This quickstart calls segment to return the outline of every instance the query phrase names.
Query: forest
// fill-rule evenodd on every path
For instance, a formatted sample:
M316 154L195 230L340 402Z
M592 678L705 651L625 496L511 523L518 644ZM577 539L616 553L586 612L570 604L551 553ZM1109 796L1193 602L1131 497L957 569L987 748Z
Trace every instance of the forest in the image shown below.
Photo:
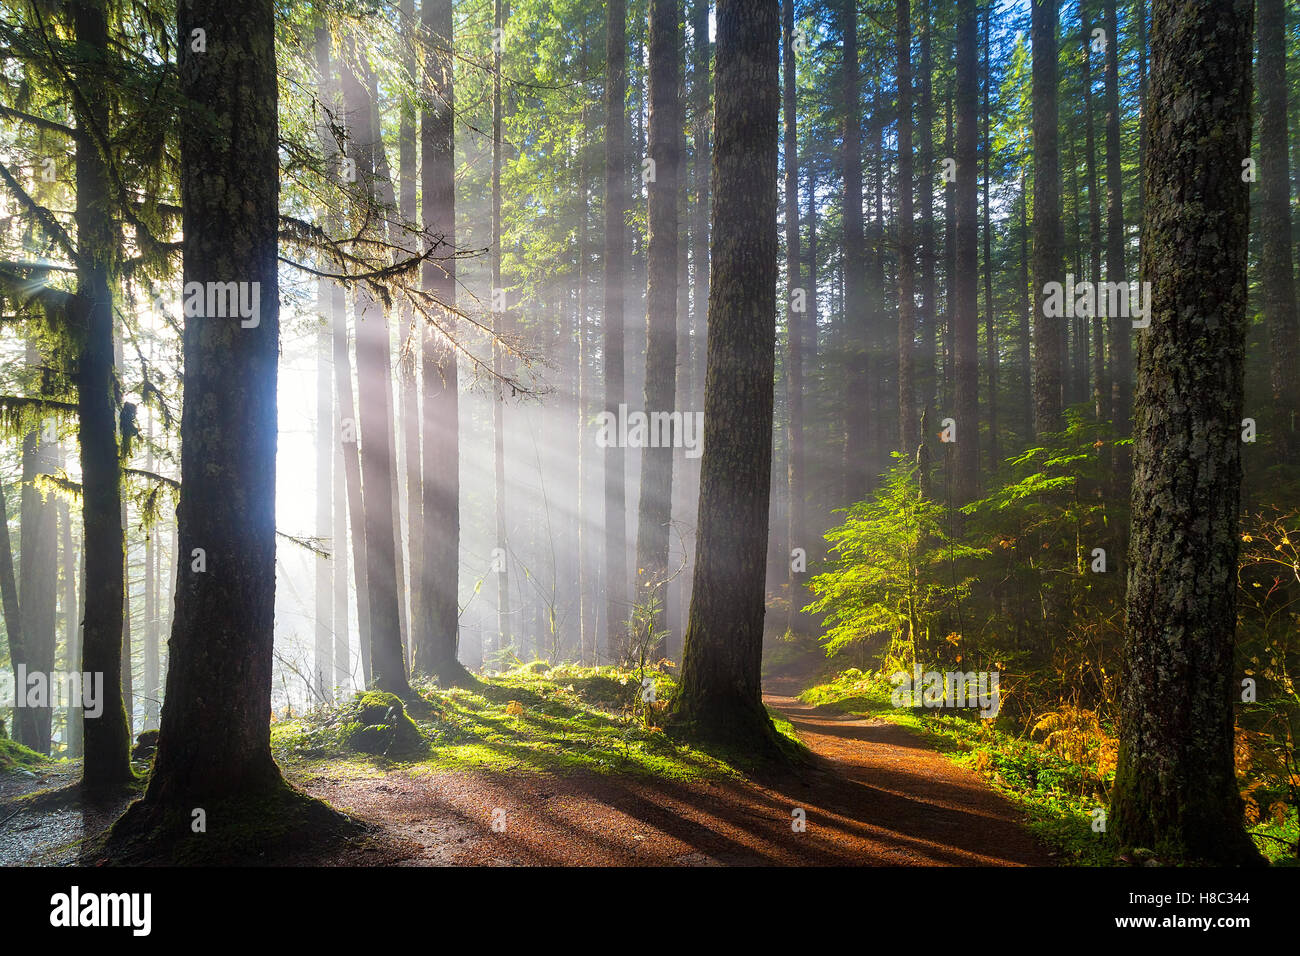
M1295 275L1300 209L1300 7L1275 0L0 0L0 866L556 866L1295 867L1300 859L1300 329ZM76 886L49 919L79 919Z

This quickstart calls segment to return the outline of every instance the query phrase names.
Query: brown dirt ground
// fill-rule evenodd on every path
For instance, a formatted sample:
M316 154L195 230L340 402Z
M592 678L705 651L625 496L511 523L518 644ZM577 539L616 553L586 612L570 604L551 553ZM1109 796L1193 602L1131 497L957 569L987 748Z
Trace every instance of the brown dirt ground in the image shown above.
M371 825L371 836L340 851L295 853L282 862L333 865L567 865L614 866L699 865L1052 865L1051 855L1025 830L1020 812L975 775L927 748L920 739L897 725L811 707L794 699L798 684L789 678L772 682L765 702L788 718L815 757L812 767L767 780L680 781L588 773L514 775L458 771L413 777L399 770L377 778L350 779L319 773L294 784ZM24 812L0 828L0 865L67 863L76 859L70 842L99 833L123 806ZM0 788L0 805L22 792L65 781L45 775ZM792 826L795 809L803 809L807 828L797 833ZM493 829L493 810L505 810L503 833Z
M816 757L816 766L799 774L769 781L684 782L582 773L513 775L458 772L418 777L395 772L383 780L316 778L303 785L307 791L364 820L381 825L386 836L325 862L338 864L463 865L1052 865L1052 857L1024 828L1020 812L975 775L928 749L917 737L896 725L812 708L787 695L795 685L778 680L765 702L784 714ZM806 830L796 833L791 824L796 807L805 812ZM493 832L493 810L504 810L504 832Z

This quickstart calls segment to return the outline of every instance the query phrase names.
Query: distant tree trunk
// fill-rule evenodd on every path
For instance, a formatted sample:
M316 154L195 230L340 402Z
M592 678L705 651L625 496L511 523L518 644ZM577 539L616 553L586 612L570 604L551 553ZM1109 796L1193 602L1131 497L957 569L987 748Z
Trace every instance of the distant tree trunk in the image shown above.
M806 486L804 446L803 364L809 300L815 298L815 291L803 286L800 274L799 195L799 170L797 133L796 54L794 47L794 0L783 0L782 9L784 42L782 47L783 65L784 171L784 206L787 278L787 344L786 363L788 438L788 543L791 549L800 548L807 552L811 544L806 526ZM804 584L807 571L798 571L787 553L789 605L786 627L796 633L803 629ZM796 311L795 290L803 290L803 308ZM906 5L906 0L900 0L900 10Z
M677 359L676 407L687 415L692 407L692 366L690 328L689 226L690 222L689 199L690 191L686 129L686 103L687 51L684 32L679 38L678 59L682 79L681 110L677 130L678 168L677 200L678 210L676 339ZM680 660L680 636L684 634L688 609L687 580L680 570L686 557L681 530L694 503L687 468L690 460L685 457L686 448L677 446L674 450L672 493L672 530L669 554L670 585L667 606L673 610L663 656Z
M1107 40L1105 53L1104 102L1106 113L1107 249L1107 279L1114 283L1127 283L1125 255L1119 97L1118 92L1118 56L1119 38L1115 0L1103 0ZM1117 432L1121 437L1130 435L1133 397L1131 348L1132 325L1129 316L1111 316L1109 321L1113 374L1112 416ZM1122 448L1116 458L1117 473L1127 476L1127 451Z
M78 430L81 463L86 595L81 670L103 676L103 710L97 718L84 718L84 784L91 789L111 787L134 779L129 760L130 734L121 688L122 625L125 594L125 558L121 506L121 471L118 454L118 414L113 365L113 306L110 275L116 252L115 226L111 208L109 173L92 129L108 129L108 98L99 69L93 66L78 81L81 86L75 159L77 190L75 219L83 264L78 270L77 289L82 344L77 358ZM100 0L81 0L71 5L73 28L78 45L100 57L107 56L108 36L106 8Z
M0 597L2 601L6 634L11 664L15 669L20 661L25 664L28 659L22 631L22 622L8 521L7 499L4 488L0 486ZM36 709L24 706L15 706L11 738L20 743L37 740L38 734L35 725ZM15 695L22 693L22 688L15 686Z
M427 330L409 303L400 306L399 341L401 359L399 363L401 438L400 445L404 453L404 481L408 561L406 579L409 583L401 604L406 615L407 661L414 667L416 632L426 614L424 607L426 592L422 586L423 536L421 393L419 383L422 361L422 344ZM414 224L417 220L416 118L414 103L404 102L401 108L399 131L399 177L398 210L403 221ZM402 68L410 76L418 75L415 48L419 36L414 21L415 13L414 0L402 0L400 7L402 18ZM417 252L414 239L404 234L400 243L408 256ZM398 527L398 556L401 557L401 523Z
M688 733L740 745L752 753L771 753L776 746L774 730L761 701L760 673L764 608L764 575L772 434L777 264L776 201L779 96L779 7L769 0L719 0L717 7L717 94L713 255L714 280L710 298L708 370L697 562L680 689L674 700L674 718Z
M1018 363L1021 374L1020 387L1020 405L1025 426L1025 441L1032 441L1034 436L1034 410L1032 388L1033 372L1031 354L1031 325L1033 304L1036 298L1031 294L1030 283L1029 225L1028 219L1029 197L1027 163L1022 161L1020 183L1020 218L1019 227L1020 249L1020 270L1019 283L1021 294L1021 303L1019 320Z
M317 281L316 421L315 524L319 542L331 541L336 534L332 527L333 509L333 464L336 457L334 441L335 431L332 377L332 325L330 311L333 281L323 277ZM332 553L316 554L314 561L315 609L314 668L313 679L320 702L331 701L336 681L334 671L334 635L338 626L334 620L334 572L338 564L334 559L343 549L335 539ZM329 104L330 53L331 37L324 21L317 24L315 34L315 54L318 73L318 94L325 103ZM330 139L327 129L320 128L319 137L323 150L329 147ZM347 624L345 619L341 625L346 632Z
M692 104L693 192L694 200L690 230L691 258L693 272L691 317L690 392L683 395L683 406L693 411L702 410L706 370L707 315L710 284L709 246L710 242L711 110L709 0L690 0L692 21L692 86L690 94ZM688 459L683 472L684 496L687 501L685 522L687 527L685 534L686 562L682 572L682 635L687 625L693 576L696 529L694 525L700 484L700 464L698 459Z
M42 424L37 424L23 436L18 601L22 616L22 635L27 659L23 661L29 671L48 676L53 673L56 652L57 556L57 533L55 508L37 484L39 477L55 470L52 454L56 445L45 440ZM21 740L24 745L43 754L50 754L53 711L51 705L31 708L35 737ZM43 358L35 342L29 339L26 354L27 367L43 379Z
M347 596L348 530L350 525L352 538L352 560L357 598L359 649L363 686L369 686L371 675L371 634L368 597L365 522L361 483L358 421L355 407L347 321L347 295L341 284L332 281L329 285L328 311L332 337L334 379L337 407L337 447L335 465L335 598L335 660L336 682L343 686L352 682L350 663L350 627ZM343 112L338 74L330 61L328 44L317 46L320 97L337 116ZM331 181L338 182L338 162L344 157L336 156L327 173ZM332 212L326 217L330 229L339 229L339 215Z
M846 501L858 501L868 494L868 427L871 419L861 413L860 400L871 393L869 358L871 316L868 312L866 281L866 256L863 217L863 179L861 149L861 123L856 4L851 0L839 0L843 46L842 86L843 108L842 164L843 172L843 262L845 289L844 318L846 333L845 363L846 383L842 399Z
M334 594L334 661L333 684L338 688L340 697L345 700L353 683L351 659L351 635L349 613L349 593L348 574L349 560L348 537L348 500L344 443L334 441L333 489L333 539L332 543ZM332 292L328 318L333 328L337 330L338 318L344 311L344 303L335 299L342 299L341 289L335 288ZM336 424L343 417L336 397L335 412ZM351 456L355 459L355 447Z
M701 408L706 374L706 331L710 281L710 262L711 112L712 85L710 81L711 42L709 35L710 0L690 0L692 16L692 100L694 105L693 138L695 202L691 233L694 280L693 287L692 338L695 343L692 377L694 385L691 408ZM694 484L698 493L699 469L698 462L693 469Z
M1058 7L1054 0L1031 0L1032 96L1035 178L1034 187L1034 277L1036 308L1033 320L1035 350L1034 363L1034 424L1036 434L1060 430L1062 422L1062 369L1061 354L1064 318L1045 316L1046 283L1063 281L1061 270L1063 235L1061 224L1057 94L1057 41Z
M316 536L322 542L330 540L333 534L331 523L333 512L332 464L334 457L334 438L332 372L330 366L332 341L328 321L330 292L328 286L330 280L322 279L318 283L318 308L320 319L317 331L316 460L315 486L316 500ZM333 586L331 557L327 552L314 556L315 605L314 680L317 692L323 701L332 699L333 675Z
M954 343L957 259L956 226L957 188L952 178L946 178L944 190L945 203L944 248L944 311L942 353L943 372L940 405L946 412L954 407ZM953 84L949 83L946 99L944 155L946 159L953 159L955 150L953 108ZM946 450L946 457L951 459L953 450L950 445Z
M73 533L71 509L65 504L60 509L64 579L63 603L65 610L64 628L65 632L65 671L80 671L81 648L80 644L81 612L78 582L83 579L78 574L78 554ZM67 744L65 755L70 758L81 757L83 748L82 708L70 701L66 716ZM157 704L153 712L155 728L157 717ZM160 690L155 690L155 698L160 696ZM0 511L0 521L5 516Z
M349 342L346 318L346 299L342 288L335 288L331 304L334 325L333 332L334 363L340 422L340 448L343 459L349 525L352 537L352 558L357 596L359 639L363 686L369 687L371 679L371 627L369 605L369 588L366 571L368 566L359 441L360 434L354 399Z
M1093 25L1085 5L1085 14L1081 19L1081 35L1083 71L1083 101L1086 135L1085 142L1086 186L1088 195L1090 280L1095 290L1101 280L1101 244L1100 199L1096 170L1095 119L1092 94L1091 53ZM1112 393L1105 353L1105 319L1095 315L1090 318L1092 333L1092 368L1094 413L1099 421L1111 421Z
M898 242L899 246L898 293L898 326L899 450L907 452L914 448L919 438L919 423L916 405L915 370L915 348L916 326L914 284L912 129L911 26L910 20L911 0L896 0L896 48L899 116L898 129Z
M1262 862L1244 827L1234 768L1234 665L1244 360L1246 329L1249 186L1240 179L1241 159L1251 152L1252 0L1212 6L1186 0L1154 0L1150 139L1144 175L1148 187L1141 274L1152 282L1151 326L1140 333L1125 661L1121 686L1120 746L1111 806L1111 830L1123 845L1149 847L1162 857L1225 864Z
M358 285L355 306L357 325L356 345L360 420L362 487L366 548L366 573L369 606L372 680L374 687L405 697L411 695L405 666L399 604L392 466L391 373L389 327L386 312L367 287ZM349 42L350 61L344 60L343 89L349 128L357 153L357 180L368 187L367 200L378 201L376 156L380 136L372 94L374 75L364 53Z
M990 97L991 79L991 56L990 35L992 6L984 9L983 44L983 126L982 227L987 381L988 385L987 413L989 453L989 474L995 474L1001 462L999 423L999 342L996 324L996 307L993 289L992 235L990 193L992 153Z
M465 682L469 674L458 660L459 616L458 593L460 531L459 496L459 412L457 355L446 336L427 329L421 337L424 433L423 440L423 546L421 615L416 622L416 671L436 676L441 685ZM428 107L421 115L421 168L424 226L434 242L442 244L447 257L424 265L423 284L444 306L453 307L456 301L455 247L455 197L453 16L451 0L423 0L422 13L426 39L430 46L426 63L435 80ZM449 334L455 329L455 315L447 310L441 320Z
M284 787L269 747L275 599L275 516L279 302L278 269L278 153L274 7L268 0L191 0L178 6L178 33L185 38L200 24L211 38L206 53L180 52L180 95L194 107L181 111L181 182L185 282L257 282L259 309L252 327L237 319L188 316L184 328L185 393L181 429L181 494L178 516L181 561L158 749L146 799L135 804L122 823L160 809L177 817L170 825L187 833L192 807L204 807L215 821L222 818L208 801L253 800ZM232 141L227 126L238 117L240 136Z
M577 340L577 381L576 416L577 472L576 476L578 577L577 581L579 661L588 665L596 660L597 637L595 627L596 574L591 564L591 534L588 529L587 514L590 506L589 479L592 463L589 431L592 384L588 370L591 348L589 329L590 250L589 246L590 186L591 176L587 139L590 134L588 109L584 106L581 116L578 147L581 157L578 190L578 226L577 230L578 282L576 310ZM588 48L584 39L582 62L582 89L588 89Z
M955 418L958 425L954 490L957 501L964 504L977 496L979 478L978 353L978 216L977 199L978 177L977 152L978 130L978 26L975 0L959 0L957 11L957 57L955 107L956 123L956 272L951 278L955 299L953 314L955 350Z
M497 651L503 651L512 645L512 637L509 580L510 547L507 540L505 460L505 433L503 383L503 350L498 340L493 341L493 413L495 500L497 564L497 600L498 622ZM492 156L492 299L505 296L502 280L502 228L501 207L502 123L501 68L503 44L496 44L493 53ZM505 302L493 306L493 331L498 336L503 333L507 310ZM494 9L495 29L504 32L505 18L502 0L495 0ZM499 31L498 36L504 39L504 33Z
M1297 369L1300 329L1297 312L1291 237L1289 144L1287 124L1286 13L1284 0L1258 0L1260 163L1261 170L1259 210L1262 245L1259 264L1264 318L1268 330L1272 432L1279 458L1292 463L1300 456L1300 443L1295 432L1295 417L1300 405L1300 373Z
M934 118L932 63L932 30L930 0L920 0L919 128L920 134L918 161L921 172L918 185L921 206L919 254L921 303L918 317L920 345L915 360L915 380L918 399L917 422L927 409L933 409L936 396L937 308L934 226L934 186L936 174L933 139Z
M655 176L648 184L648 238L645 407L647 414L670 411L675 407L678 213L679 142L681 79L679 58L681 46L679 8L676 0L649 0L649 157L654 163ZM666 632L668 619L667 592L668 561L674 451L668 446L642 449L636 551L637 601L645 606L657 601L658 610L653 619L654 633ZM661 638L653 643L652 656L657 659L665 653Z
M144 647L143 730L157 729L161 691L159 632L160 600L160 543L157 538L161 522L156 518L146 531L145 546L145 572L144 576L145 594ZM146 420L146 469L152 473L156 467L153 451L154 436L153 411L149 408Z
M625 396L624 347L624 302L626 259L625 215L627 207L625 102L627 81L626 0L611 0L607 5L605 161L605 223L603 352L605 388L605 412L617 417ZM604 501L606 628L603 658L612 661L622 641L628 616L626 549L625 452L615 441L604 450Z

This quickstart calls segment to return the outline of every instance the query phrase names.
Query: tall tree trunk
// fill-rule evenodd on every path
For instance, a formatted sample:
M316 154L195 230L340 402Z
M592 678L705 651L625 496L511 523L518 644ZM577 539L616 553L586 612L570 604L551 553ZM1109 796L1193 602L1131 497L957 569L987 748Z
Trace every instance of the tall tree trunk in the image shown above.
M679 145L681 76L679 59L681 46L679 10L677 0L649 0L649 157L654 164L655 176L648 184L648 219L645 413L670 412L676 406L676 337ZM666 633L668 619L667 594L668 561L674 451L671 443L662 447L647 447L642 450L636 550L637 600L644 607L658 606L652 622L653 634ZM653 641L653 658L664 655L662 639Z
M803 286L800 271L799 196L799 172L797 126L797 79L794 25L794 0L782 0L783 42L784 197L787 310L787 341L786 366L788 431L787 443L788 525L789 549L800 548L806 552L810 545L806 522L806 484L804 450L804 348L809 300L815 298L815 291ZM789 610L786 627L796 633L803 629L804 617L801 612L806 571L797 571L791 556L787 552ZM802 308L796 309L795 295L803 293ZM900 0L900 10L908 1Z
M1150 326L1140 334L1126 643L1121 695L1119 759L1111 802L1111 830L1123 845L1149 847L1161 856L1223 864L1258 862L1260 857L1243 828L1241 802L1234 773L1234 647L1245 337L1250 187L1240 179L1241 158L1250 154L1253 3L1247 0L1212 6L1188 0L1154 0L1150 139L1144 172L1147 188L1141 274L1152 282Z
M419 383L422 361L422 343L427 331L408 303L400 309L399 332L400 360L399 364L401 444L404 454L404 487L406 502L407 580L409 584L403 606L406 613L407 659L414 668L416 635L420 619L426 616L424 608L425 592L422 586L423 539L422 496L421 392ZM416 116L414 103L402 102L399 129L399 175L398 210L403 222L417 222ZM402 68L408 75L417 76L415 11L414 0L401 0L400 11L403 25ZM407 255L416 253L415 240L406 234L401 243ZM401 533L399 524L399 559Z
M24 435L22 442L22 484L20 510L20 536L18 602L22 617L22 635L26 658L23 662L29 672L43 675L47 680L53 675L56 650L57 554L57 531L54 505L37 485L39 477L54 472L54 443L45 439L43 423L39 423ZM23 744L43 754L50 754L53 710L49 705L31 708L35 736L31 739L20 739ZM42 355L34 341L29 339L26 350L26 361L29 369L40 381L45 378Z
M898 325L899 449L905 452L915 447L919 437L919 427L915 389L915 324L913 224L912 105L910 0L896 0L896 47L899 115L898 128L898 178L899 216Z
M1029 206L1028 167L1027 157L1022 157L1020 183L1020 217L1019 228L1020 250L1020 270L1019 283L1021 294L1018 343L1018 365L1021 373L1019 402L1025 429L1025 442L1032 441L1034 436L1033 369L1031 355L1031 335L1032 313L1035 296L1031 293L1030 278L1029 228L1028 213Z
M1113 283L1127 283L1125 256L1119 98L1118 91L1118 53L1119 41L1116 8L1116 0L1103 0L1107 39L1105 55L1104 102L1106 114L1107 246L1107 279ZM1133 399L1131 347L1132 321L1128 316L1110 316L1109 322L1113 375L1112 414L1117 432L1121 437L1130 435ZM1128 472L1126 465L1127 451L1122 449L1117 456L1117 475L1126 476Z
M389 324L384 309L365 285L357 287L355 309L357 324L356 344L360 422L362 487L366 548L366 572L370 621L372 682L376 688L403 696L410 696L404 657L399 600L392 467L391 376ZM367 186L366 201L378 202L378 167L376 162L379 138L373 97L374 75L364 53L349 41L349 56L343 68L343 90L350 134L356 149L358 182Z
M1260 193L1259 216L1262 245L1259 264L1264 317L1268 332L1270 362L1271 430L1277 453L1283 461L1295 462L1300 455L1300 444L1295 429L1295 417L1300 405L1300 373L1297 369L1300 329L1297 311L1291 238L1289 142L1287 124L1286 13L1284 0L1258 0L1259 88Z
M990 94L992 70L990 35L992 9L989 5L984 12L983 41L983 126L982 227L987 383L988 391L987 412L990 474L996 473L1001 461L999 422L999 343L996 325L996 308L993 289L992 235L990 193L992 154Z
M146 797L122 821L148 816L153 808L175 815L170 827L187 829L193 808L202 807L218 821L213 802L252 799L284 787L269 746L275 598L275 516L279 302L278 271L278 145L274 7L268 0L189 0L178 5L178 32L184 38L201 25L209 34L207 53L195 53L182 43L180 55L180 94L193 107L181 113L181 182L185 283L246 281L259 297L254 326L238 319L191 315L184 322L185 392L181 428L181 494L178 515L181 560L158 750ZM226 130L237 117L241 135L233 141Z
M977 151L978 129L978 26L975 0L960 0L957 10L957 57L955 107L956 121L956 271L951 280L955 296L953 315L955 351L955 418L958 426L954 491L959 504L973 500L977 493L979 460L978 382L979 372L978 343L978 216L977 199L978 177Z
M81 615L78 567L78 554L73 533L71 508L64 504L59 511L62 528L62 549L64 576L64 589L62 600L65 611L64 627L65 635L64 671L72 672L80 669L81 648L80 643ZM82 709L70 700L66 718L66 757L73 758L81 756L83 748L82 731ZM156 703L153 712L156 727L157 709ZM160 695L160 688L154 691L155 699Z
M328 311L331 330L338 429L337 433L334 543L336 588L335 609L335 660L336 680L341 687L352 682L350 663L350 632L347 595L348 531L350 525L352 540L352 562L355 581L362 686L369 686L371 677L371 634L368 597L365 522L362 493L358 422L354 398L347 320L347 295L341 284L332 281L329 285ZM338 73L329 58L329 46L317 46L320 97L337 116L344 112ZM329 165L331 181L337 183L341 154ZM327 217L327 225L333 230L339 229L339 214L331 212Z
M505 461L505 433L503 383L503 350L498 340L493 341L493 373L495 378L493 394L493 413L495 500L497 564L497 606L498 618L497 651L503 651L512 645L512 637L509 583L510 546L507 540ZM501 68L506 14L503 8L503 0L495 0L494 9L495 28L500 41L494 45L493 66L492 141L492 267L493 299L506 297L502 282L502 253L501 184L502 158L502 113ZM493 307L493 332L502 335L507 314L506 302Z
M0 596L2 603L7 641L11 665L15 670L19 662L26 664L28 659L22 631L22 621L8 520L7 499L4 488L0 486ZM37 740L36 713L34 708L15 704L11 738L20 743ZM22 694L24 689L20 686L15 686L15 695Z
M103 86L102 69L92 65L79 80L82 90L76 147L77 194L75 218L83 265L79 270L77 285L82 337L77 374L86 589L81 671L103 676L103 709L98 717L83 719L85 757L82 777L87 788L111 787L134 779L129 761L130 733L121 688L122 629L125 594L124 536L121 515L121 470L118 455L118 415L113 363L113 311L111 279L116 243L108 170L91 129L108 129L108 98ZM101 58L107 54L108 38L106 10L102 0L80 0L71 6L74 31L78 44Z
M467 681L468 673L458 660L459 615L458 594L460 532L459 497L459 412L457 355L446 335L425 329L421 346L424 431L422 446L423 465L421 614L416 621L416 671L435 675L441 685ZM421 115L421 170L424 228L447 255L424 265L423 286L444 305L452 308L456 303L455 229L454 73L452 0L423 0L422 13L426 42L431 45L425 61L435 80L428 107ZM455 330L455 315L448 309L441 319L448 334Z
M866 257L863 216L863 184L857 22L857 9L854 0L840 0L841 29L843 37L842 93L843 105L842 165L843 173L843 263L845 288L844 321L846 329L845 364L846 384L842 404L846 501L856 501L865 498L868 492L869 417L862 414L860 401L871 392L869 357L871 316L868 310L866 282Z
M717 79L714 224L704 439L697 562L680 689L674 700L674 719L690 733L742 746L750 753L771 753L776 746L774 730L761 701L760 675L764 606L764 574L772 434L777 264L776 203L779 96L779 6L770 0L719 0L717 7Z
M917 318L920 329L920 344L915 359L915 381L918 400L918 425L926 410L933 410L935 400L937 335L937 308L934 224L934 186L936 175L933 139L934 114L932 64L932 30L930 0L920 0L919 128L920 134L918 161L921 172L918 184L920 203L920 232L919 251L921 305Z
M159 632L160 600L160 544L158 537L161 522L156 518L146 532L145 547L145 596L144 645L143 730L157 729L161 691ZM146 419L146 469L151 472L155 470L154 447L153 410L149 408Z
M1045 315L1046 283L1063 281L1061 270L1063 235L1061 222L1057 95L1057 41L1058 7L1054 0L1031 0L1032 98L1035 176L1034 187L1034 278L1036 306L1033 322L1035 351L1034 362L1034 426L1037 434L1059 430L1062 423L1062 367L1061 354L1064 318Z
M334 499L333 464L336 457L334 441L335 431L332 377L332 325L330 311L333 280L322 277L317 282L316 425L315 519L317 540L329 541L336 535L332 525ZM334 670L334 643L338 625L334 620L334 573L341 548L335 539L332 554L318 554L314 560L315 606L314 663L313 679L320 702L331 702L336 681ZM329 80L332 73L330 62L330 32L323 21L317 24L315 36L315 54L318 73L318 95L326 104L330 101ZM322 127L318 134L323 149L329 147L329 132ZM345 632L348 623L344 620L341 626Z
M1091 62L1093 25L1085 5L1085 14L1081 19L1081 37L1083 61L1083 106L1085 114L1085 141L1086 187L1088 195L1089 235L1089 278L1095 290L1101 280L1101 243L1100 198L1096 171L1095 126L1095 114L1093 106ZM1092 368L1094 413L1099 421L1111 421L1112 387L1109 376L1104 347L1106 323L1102 317L1095 315L1090 318L1092 334Z
M624 359L626 256L625 216L627 207L625 98L627 81L626 0L611 0L607 5L606 67L604 312L603 319L603 353L605 388L605 412L617 418L625 393ZM626 549L625 454L617 442L611 442L604 455L605 581L606 610L604 660L612 660L622 642L628 616Z

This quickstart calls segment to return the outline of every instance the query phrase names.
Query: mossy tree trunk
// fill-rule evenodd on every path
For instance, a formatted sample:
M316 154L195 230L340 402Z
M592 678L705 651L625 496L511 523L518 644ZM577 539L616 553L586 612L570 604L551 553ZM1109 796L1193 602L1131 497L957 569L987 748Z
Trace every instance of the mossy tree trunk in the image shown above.
M108 130L108 101L99 67L90 59L78 79L81 89L75 161L77 182L76 219L80 259L77 290L80 345L77 364L78 410L85 560L85 599L82 670L103 678L103 709L98 717L83 716L84 784L92 788L109 787L131 780L129 723L121 692L123 619L125 598L125 556L122 518L116 383L114 370L112 272L117 240L112 214L109 175L98 137ZM71 8L74 31L81 48L103 55L108 43L107 14L102 0L80 0Z
M187 38L180 46L180 93L192 107L180 115L185 283L256 282L259 307L255 326L235 318L186 316L183 339L186 375L181 427L181 494L178 512L179 568L166 688L155 767L140 815L153 808L182 813L183 835L189 836L190 809L278 790L283 784L269 747L275 589L275 491L276 487L278 316L277 234L278 224L277 90L273 4L267 0L184 0L178 6L179 37L188 38L200 27L206 34L206 52L194 52Z
M751 753L771 752L775 748L773 727L761 701L761 665L774 394L775 300L777 273L776 190L779 99L778 73L780 12L778 0L720 0L717 7L716 100L712 258L699 536L680 688L674 703L674 720L689 734L745 747Z
M1241 160L1250 154L1252 1L1236 0L1226 7L1183 0L1156 0L1153 10L1150 138L1144 171L1147 199L1143 222L1142 276L1152 283L1150 327L1140 333L1127 608L1127 640L1121 692L1120 748L1111 811L1112 831L1124 845L1148 847L1167 857L1233 864L1259 859L1244 829L1234 770L1233 664L1247 283L1248 189L1241 176Z

